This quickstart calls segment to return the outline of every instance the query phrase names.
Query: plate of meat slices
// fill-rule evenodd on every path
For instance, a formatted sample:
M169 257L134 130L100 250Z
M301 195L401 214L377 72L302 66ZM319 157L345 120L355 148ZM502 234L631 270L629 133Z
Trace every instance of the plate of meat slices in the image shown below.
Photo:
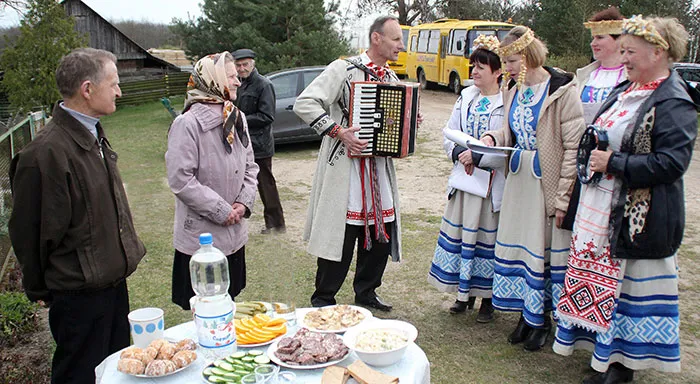
M318 333L301 327L293 337L285 337L272 343L268 349L267 354L271 361L283 367L292 369L307 370L327 367L341 362L349 356L349 349L343 342L341 337L333 333Z
M315 332L324 333L342 333L355 326L373 317L372 313L368 310L361 307L350 305L333 305L319 308L305 309L298 309L297 314L298 318L302 319L301 323L305 327Z

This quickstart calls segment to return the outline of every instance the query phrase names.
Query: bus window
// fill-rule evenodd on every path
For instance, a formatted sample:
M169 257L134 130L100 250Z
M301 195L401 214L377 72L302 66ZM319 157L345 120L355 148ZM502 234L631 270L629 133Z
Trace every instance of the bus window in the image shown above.
M407 29L402 29L403 42L404 48L402 51L406 51L408 47L408 42L409 30Z
M465 30L452 30L452 37L449 54L452 55L462 56L465 51L467 31ZM458 45L460 46L461 49L458 49ZM458 42L462 42L459 45Z
M440 39L440 30L430 30L430 35L427 53L437 53Z
M473 46L473 42L476 38L477 36L482 35L495 35L497 31L493 30L479 29L480 30L473 29L468 32L469 51L468 49L469 54L471 54L471 47Z
M410 51L412 52L416 52L417 48L417 37L419 36L413 35L411 38Z
M504 30L498 30L497 32L497 36L500 42L501 41L502 41L506 35L507 35L510 30L508 29Z
M424 53L428 51L428 47L430 32L429 30L421 30L419 33L417 52L422 53Z

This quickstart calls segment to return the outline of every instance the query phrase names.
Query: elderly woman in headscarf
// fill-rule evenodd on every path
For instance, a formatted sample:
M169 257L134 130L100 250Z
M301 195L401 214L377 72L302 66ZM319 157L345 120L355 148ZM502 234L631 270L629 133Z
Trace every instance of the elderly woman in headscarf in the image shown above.
M258 167L255 162L245 117L232 102L236 98L239 82L233 58L229 52L207 55L196 63L189 81L183 113L173 122L168 135L168 148L165 156L168 182L176 200L173 243L175 250L172 280L172 301L185 309L190 309L189 299L195 295L190 282L189 263L191 256L199 247L199 234L207 232L212 234L215 246L227 255L230 282L229 293L233 299L246 285L245 248L248 238L248 229L246 219L250 216L256 193Z
M676 19L664 18L644 19L637 15L622 24L621 51L629 79L615 88L594 119L596 128L607 132L608 150L591 150L587 166L594 172L598 172L599 181L582 186L563 293L558 306L559 321L553 351L568 356L578 347L593 351L591 365L598 373L584 380L586 384L632 382L635 370L654 369L664 372L680 372L680 361L677 253L684 231L684 202L683 175L689 166L697 133L697 111L700 95L671 69L671 64L685 56L689 35Z

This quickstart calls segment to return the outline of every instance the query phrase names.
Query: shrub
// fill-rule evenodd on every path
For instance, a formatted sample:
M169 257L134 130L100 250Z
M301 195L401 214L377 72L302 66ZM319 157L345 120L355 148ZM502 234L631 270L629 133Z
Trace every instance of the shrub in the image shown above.
M24 293L16 292L2 292L0 295L0 346L15 344L24 334L35 331L38 326L38 319L37 312L40 306L28 300Z

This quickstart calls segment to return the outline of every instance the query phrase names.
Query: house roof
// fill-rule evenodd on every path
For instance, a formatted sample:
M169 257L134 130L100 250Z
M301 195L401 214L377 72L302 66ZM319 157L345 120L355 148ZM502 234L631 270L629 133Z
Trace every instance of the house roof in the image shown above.
M179 67L173 64L159 58L153 55L117 28L88 5L80 0L62 0L61 3L65 9L65 4L71 2L76 2L81 4L86 9L107 25L125 40L137 48L138 52L147 60L151 60L163 66L179 71ZM124 57L118 52L112 52L117 56L118 60L133 59L133 57ZM92 48L105 49L105 47L96 46ZM85 32L89 33L89 31L80 31Z

